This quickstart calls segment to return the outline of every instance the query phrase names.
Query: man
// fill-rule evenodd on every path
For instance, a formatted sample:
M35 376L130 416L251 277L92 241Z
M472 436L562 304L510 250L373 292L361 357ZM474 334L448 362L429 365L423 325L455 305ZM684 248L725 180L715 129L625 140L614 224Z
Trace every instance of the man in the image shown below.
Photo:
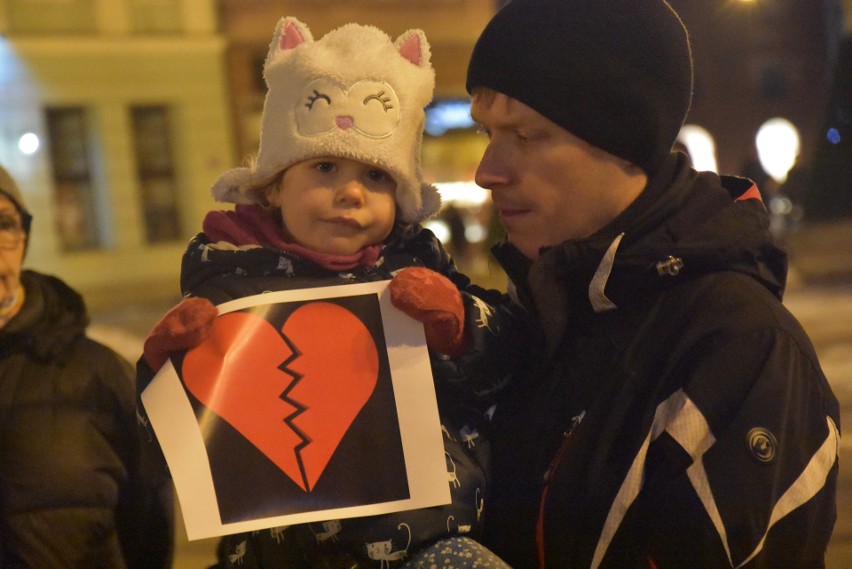
M85 336L88 317L82 298L58 278L22 268L32 217L14 180L0 166L0 567L11 569L164 569L171 566L173 517L171 482L164 471L147 469L135 414L132 366L113 351Z
M687 31L665 0L513 0L496 14L477 41L470 63L466 87L472 95L472 115L490 137L475 180L490 190L508 238L493 251L511 278L511 292L528 314L539 340L529 364L495 412L493 492L486 506L486 544L514 567L627 568L740 567L821 567L834 522L839 409L805 332L781 303L786 274L786 255L771 242L767 213L751 181L692 171L684 155L670 152L691 103L692 67Z

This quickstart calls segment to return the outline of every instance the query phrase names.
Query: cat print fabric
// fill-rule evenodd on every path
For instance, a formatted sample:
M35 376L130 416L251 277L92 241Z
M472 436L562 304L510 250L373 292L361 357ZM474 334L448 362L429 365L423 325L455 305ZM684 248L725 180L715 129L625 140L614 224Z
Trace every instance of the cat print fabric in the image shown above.
M442 427L446 451L447 481L451 491L452 503L448 505L370 517L327 521L254 532L248 540L245 535L226 536L221 545L227 549L220 557L220 568L236 569L284 567L316 567L328 569L427 567L432 564L420 565L436 555L458 555L457 563L465 560L478 565L452 565L452 567L506 567L498 564L480 565L485 559L503 563L475 541L480 535L483 510L485 506L486 478L481 465L487 460L488 444L478 436L479 425L467 422L459 428L446 420ZM467 543L475 544L480 551L470 548ZM437 549L431 544L442 543ZM475 552L477 557L466 557Z

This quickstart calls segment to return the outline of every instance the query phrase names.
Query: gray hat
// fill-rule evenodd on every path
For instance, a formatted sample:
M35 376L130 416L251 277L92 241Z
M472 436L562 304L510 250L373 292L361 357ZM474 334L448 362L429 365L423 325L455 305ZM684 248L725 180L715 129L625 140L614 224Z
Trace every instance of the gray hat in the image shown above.
M21 193L15 181L8 172L0 165L0 190L15 203L16 207L23 213L29 213L24 201Z
M22 217L22 226L28 235L32 217L24 201L23 196L16 182L4 168L0 165L0 192L12 200Z

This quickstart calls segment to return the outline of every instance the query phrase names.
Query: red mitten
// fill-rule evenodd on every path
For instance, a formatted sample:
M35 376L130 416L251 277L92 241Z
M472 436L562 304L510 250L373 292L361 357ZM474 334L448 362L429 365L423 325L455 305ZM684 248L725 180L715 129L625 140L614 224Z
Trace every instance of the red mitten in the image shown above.
M432 350L454 357L463 354L466 348L466 340L464 332L464 307L461 295L456 287L449 279L434 271L420 267L404 268L396 274L389 284L392 304L408 315L424 324L426 343Z
M193 348L199 345L209 336L214 320L218 314L218 309L206 298L193 297L184 299L170 310L153 328L144 342L143 355L146 362L155 373L163 366L169 357L170 353Z

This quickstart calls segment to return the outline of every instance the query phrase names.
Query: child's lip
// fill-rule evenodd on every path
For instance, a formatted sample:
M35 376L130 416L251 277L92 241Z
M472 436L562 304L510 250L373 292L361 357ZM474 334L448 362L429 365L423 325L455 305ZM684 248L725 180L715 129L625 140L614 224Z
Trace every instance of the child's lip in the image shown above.
M361 224L356 220L352 218L348 217L343 217L341 216L328 219L327 221L331 223L352 227L357 229L361 229Z

